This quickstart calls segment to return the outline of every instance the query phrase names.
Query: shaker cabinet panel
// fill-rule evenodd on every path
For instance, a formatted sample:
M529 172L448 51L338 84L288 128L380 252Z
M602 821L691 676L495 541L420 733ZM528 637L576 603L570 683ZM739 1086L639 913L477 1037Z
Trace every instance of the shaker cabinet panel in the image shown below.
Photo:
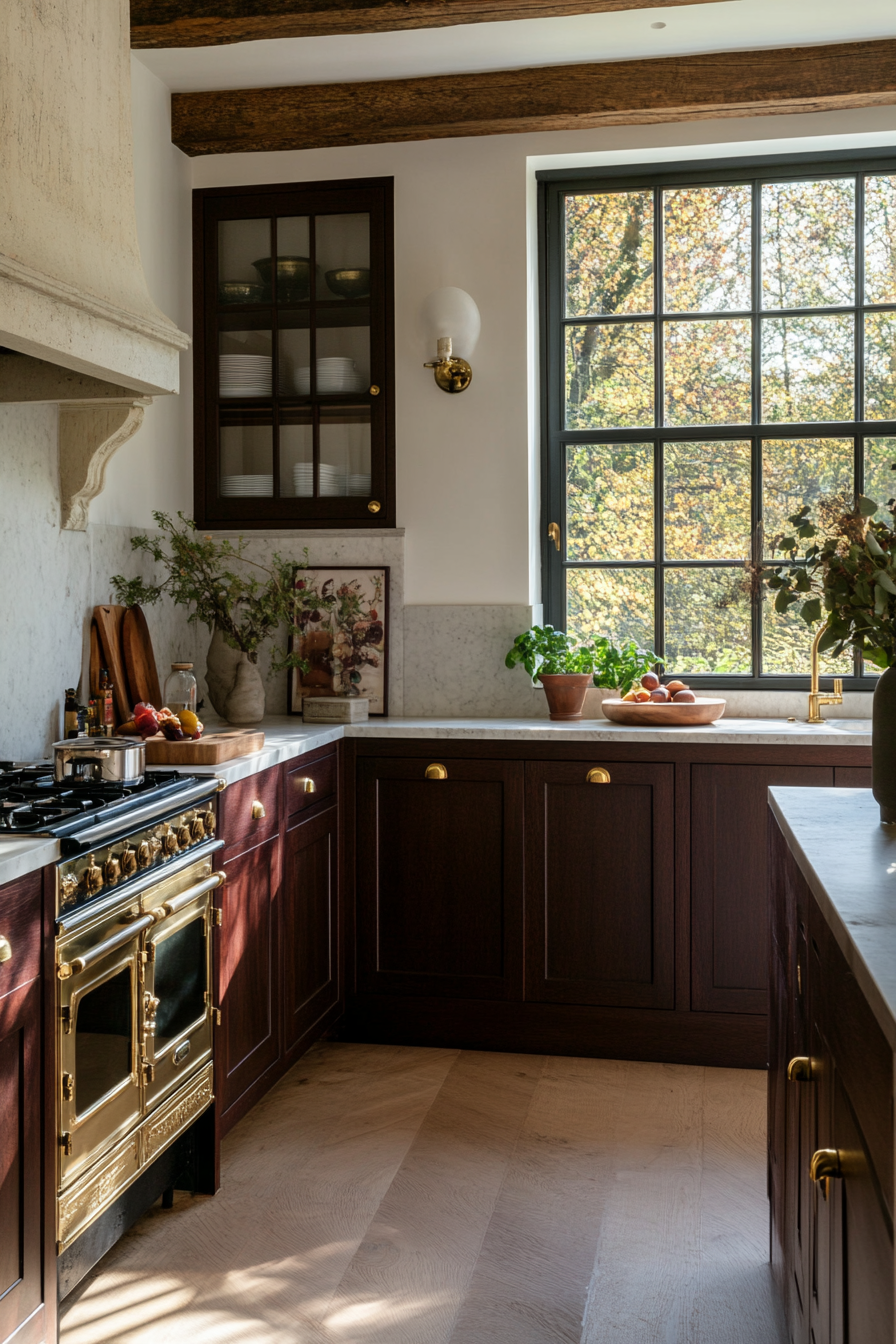
M17 1338L43 1339L42 1236L41 1201L41 1072L40 1061L41 983L37 978L0 998L0 1229L0 1341L8 1340L30 1318L34 1318L24 1334Z
M358 764L356 861L358 989L368 992L483 998L520 998L521 992L522 829L522 762L448 759L442 766L435 755L432 760L362 759ZM446 777L427 777L436 766Z
M766 1014L768 1004L767 791L770 786L833 786L833 768L821 766L772 766L696 764L692 767L691 800L691 913L692 947L691 1008L696 1011Z
M673 766L612 763L607 782L589 783L587 763L528 763L527 768L526 999L545 1002L642 1008L672 1008L674 1001L674 863Z
M279 1015L277 1008L277 899L279 883L279 835L234 859L225 858L227 881L222 894L223 923L220 933L218 965L218 999L223 1021L216 1035L216 1089L224 1112L277 1060L280 1052Z
M281 905L282 917L282 981L281 994L284 1018L284 1052L288 1052L340 998L338 940L337 863L337 813L334 807L311 819L297 824L285 835Z

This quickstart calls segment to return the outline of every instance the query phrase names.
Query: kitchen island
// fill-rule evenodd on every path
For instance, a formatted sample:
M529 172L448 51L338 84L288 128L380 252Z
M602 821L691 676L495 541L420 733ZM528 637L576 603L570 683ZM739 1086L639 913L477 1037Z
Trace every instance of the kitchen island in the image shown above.
M894 1336L894 1051L896 1047L896 827L881 827L878 808L869 790L772 788L770 795L770 1038L768 1156L773 1268L783 1297L793 1344L817 1340L861 1340L863 1344L893 1344Z

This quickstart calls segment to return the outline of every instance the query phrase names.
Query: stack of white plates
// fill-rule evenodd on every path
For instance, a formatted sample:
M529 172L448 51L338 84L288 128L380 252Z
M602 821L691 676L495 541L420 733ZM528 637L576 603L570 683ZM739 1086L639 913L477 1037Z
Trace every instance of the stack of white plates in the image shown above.
M237 397L270 396L272 388L272 360L270 356L252 355L223 354L219 356L220 376L220 397Z
M357 370L353 360L346 358L322 358L317 360L317 393L322 394L355 393L364 390L364 380ZM293 370L294 389L297 395L306 396L310 394L310 366L304 366Z
M221 497L235 497L258 496L271 497L273 493L273 475L251 474L223 476L221 480Z
M321 462L319 468L320 496L341 496L345 494L345 474L341 468ZM296 496L311 496L313 492L313 463L297 463L293 467L294 489Z
M346 494L352 496L368 496L371 491L371 473L349 473L346 477Z

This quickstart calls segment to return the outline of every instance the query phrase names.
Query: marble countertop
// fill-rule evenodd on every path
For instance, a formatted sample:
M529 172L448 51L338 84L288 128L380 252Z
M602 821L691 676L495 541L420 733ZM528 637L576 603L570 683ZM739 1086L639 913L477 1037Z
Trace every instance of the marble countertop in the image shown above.
M880 825L879 808L869 789L773 787L769 792L769 801L801 871L811 889L843 953L891 1046L896 1050L896 828Z
M693 728L638 728L615 724L601 718L555 724L545 718L519 719L455 719L374 717L363 723L347 725L309 725L296 716L269 717L258 726L265 731L265 745L260 752L216 765L178 767L182 773L213 774L230 784L347 737L372 739L475 740L550 742L615 742L681 744L799 746L810 745L871 747L871 719L831 719L818 726L778 719L732 718ZM51 839L16 839L4 837L0 839L0 885L59 859L58 843Z

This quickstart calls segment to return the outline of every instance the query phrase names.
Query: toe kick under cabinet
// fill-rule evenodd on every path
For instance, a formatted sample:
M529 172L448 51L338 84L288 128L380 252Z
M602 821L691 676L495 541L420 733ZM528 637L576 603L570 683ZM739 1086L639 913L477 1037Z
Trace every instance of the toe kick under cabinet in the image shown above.
M870 748L645 745L372 739L345 741L347 777L354 782L353 823L347 832L347 881L355 896L347 963L352 968L343 1035L352 1039L612 1057L740 1067L764 1067L767 1060L767 790L770 785L867 787L870 783Z

